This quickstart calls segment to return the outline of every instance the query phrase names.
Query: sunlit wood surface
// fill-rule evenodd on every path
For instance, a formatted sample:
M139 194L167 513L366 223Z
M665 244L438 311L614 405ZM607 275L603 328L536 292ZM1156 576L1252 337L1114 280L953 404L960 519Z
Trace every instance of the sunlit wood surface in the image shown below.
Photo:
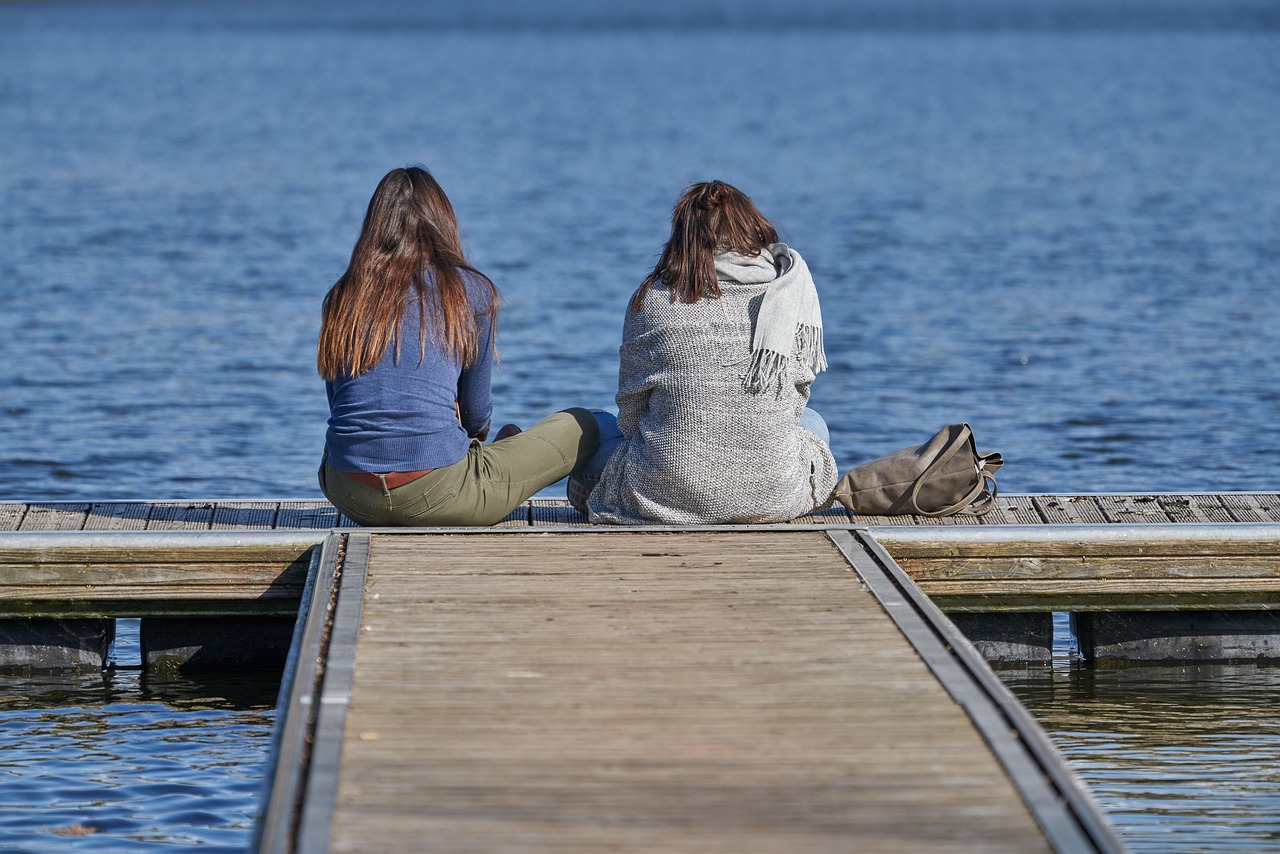
M333 851L643 851L666 852L941 851L1026 852L1048 849L1040 831L978 733L823 533L736 532L729 534L563 534L532 539L498 534L373 535L360 625L354 685L346 720L332 842Z
M856 516L838 508L795 519L794 524L923 525L1050 525L1071 524L1280 522L1280 493L1209 493L1205 494L1029 495L1001 495L992 511L980 517L954 516L945 518ZM322 529L355 526L326 501L229 500L188 502L176 501L52 502L0 503L0 531L149 530L245 530ZM503 527L585 525L588 520L561 499L531 499L500 523Z

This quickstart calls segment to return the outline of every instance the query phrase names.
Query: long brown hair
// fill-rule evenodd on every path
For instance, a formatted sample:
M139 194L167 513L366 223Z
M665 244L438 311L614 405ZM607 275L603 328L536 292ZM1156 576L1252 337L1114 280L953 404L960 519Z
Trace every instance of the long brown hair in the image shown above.
M419 359L425 359L428 325L434 343L466 366L478 356L478 318L487 315L492 323L497 314L497 291L490 280L467 263L462 250L455 213L444 191L428 171L417 166L392 170L380 182L371 199L347 269L324 298L316 364L321 377L331 381L343 373L357 377L373 368L392 345L400 356L399 330L408 295L416 291L420 321ZM459 271L473 272L491 288L490 298L477 314ZM432 272L433 285L427 286L426 271Z
M778 242L776 229L745 193L729 184L715 180L691 185L684 192L673 210L671 235L656 265L639 287L630 304L632 310L639 310L647 293L661 282L672 289L673 300L694 304L702 298L721 296L715 270L714 255L721 250L748 256L754 256L771 244Z

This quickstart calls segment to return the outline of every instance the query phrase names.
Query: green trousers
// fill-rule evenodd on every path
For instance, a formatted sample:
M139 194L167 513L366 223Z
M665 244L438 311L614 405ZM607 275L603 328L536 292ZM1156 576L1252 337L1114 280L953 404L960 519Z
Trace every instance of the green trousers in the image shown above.
M353 520L364 526L426 526L447 527L484 526L493 525L534 494L586 464L598 448L599 427L590 410L575 408L553 414L517 435L488 444L473 440L466 456L454 465L436 469L409 483L391 489L370 487L352 480L328 464L327 451L318 474L321 489L332 504Z

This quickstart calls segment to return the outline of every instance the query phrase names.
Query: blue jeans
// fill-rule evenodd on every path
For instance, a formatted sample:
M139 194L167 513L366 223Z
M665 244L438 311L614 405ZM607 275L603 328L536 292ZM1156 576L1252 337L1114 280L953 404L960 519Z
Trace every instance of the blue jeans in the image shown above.
M799 418L798 425L822 440L824 444L830 445L829 429L821 415L813 409L806 407Z
M586 464L570 473L566 487L567 497L571 505L580 512L587 514L587 501L592 490L598 482L613 452L621 445L625 438L618 426L614 415L604 410L594 409L590 411L599 426L600 443L596 451Z

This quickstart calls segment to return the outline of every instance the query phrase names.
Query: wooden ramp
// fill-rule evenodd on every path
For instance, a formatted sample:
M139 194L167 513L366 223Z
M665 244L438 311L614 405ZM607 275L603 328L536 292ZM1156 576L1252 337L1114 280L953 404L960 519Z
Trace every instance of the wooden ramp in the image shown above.
M1005 852L1121 850L1110 829L1037 726L964 640L873 541L854 531L540 532L333 533L304 596L304 617L284 686L270 794L257 846L260 851L343 852L406 851Z

